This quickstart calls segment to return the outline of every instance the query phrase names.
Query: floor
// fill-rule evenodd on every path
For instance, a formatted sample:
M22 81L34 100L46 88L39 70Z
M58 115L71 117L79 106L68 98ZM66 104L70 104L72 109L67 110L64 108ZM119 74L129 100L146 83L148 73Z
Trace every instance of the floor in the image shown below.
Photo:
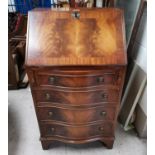
M10 91L9 92L8 94L9 98L9 155L65 155L146 155L147 153L147 147L146 140L142 139L139 139L136 134L132 129L132 131L124 132L120 125L118 123L116 133L116 138L113 149L111 150L106 149L100 142L95 142L87 144L81 145L72 145L60 143L58 142L53 145L51 149L44 151L42 149L41 144L39 141L39 132L36 118L34 109L31 95L30 90L29 88L26 89Z

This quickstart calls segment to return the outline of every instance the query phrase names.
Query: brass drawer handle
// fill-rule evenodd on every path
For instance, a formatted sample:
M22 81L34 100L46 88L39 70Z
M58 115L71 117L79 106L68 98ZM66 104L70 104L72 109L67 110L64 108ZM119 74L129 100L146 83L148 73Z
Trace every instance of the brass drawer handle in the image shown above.
M51 130L51 132L54 132L55 130L56 129L52 127Z
M99 127L100 132L101 131L104 131L104 128L103 127Z
M104 77L102 76L98 77L97 78L97 82L100 83L104 82Z
M107 113L104 111L103 110L100 114L102 115L100 116L106 116Z
M52 76L48 78L48 82L49 84L53 84L55 80L55 77L52 77Z
M49 93L46 93L45 96L46 100L49 100L51 97Z
M49 111L48 114L49 116L53 116L53 112L51 111Z
M107 99L108 98L108 94L104 93L101 93L102 100L103 99Z

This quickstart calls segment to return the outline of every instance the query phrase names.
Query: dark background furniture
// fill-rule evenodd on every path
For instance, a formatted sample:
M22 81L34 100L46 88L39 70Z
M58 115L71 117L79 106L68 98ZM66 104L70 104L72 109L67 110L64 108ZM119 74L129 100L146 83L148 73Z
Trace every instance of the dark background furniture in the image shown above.
M23 15L11 12L11 14L9 11L8 18L8 31L9 29L8 36L8 88L10 89L14 89L26 87L28 83L28 81L24 81L25 73L26 75L24 68L25 55L26 37L27 19L27 17Z
M90 1L80 0L79 1L78 3L76 0L70 0L70 5L72 8L79 7L88 7L88 5L87 5L89 2ZM102 7L114 7L114 4L115 0L103 0L102 5ZM92 7L96 7L96 1L98 0L94 0L92 6Z

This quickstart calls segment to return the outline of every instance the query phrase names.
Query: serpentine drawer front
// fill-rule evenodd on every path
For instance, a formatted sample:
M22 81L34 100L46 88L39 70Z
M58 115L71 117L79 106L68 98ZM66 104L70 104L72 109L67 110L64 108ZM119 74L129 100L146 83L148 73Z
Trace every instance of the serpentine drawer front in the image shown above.
M57 90L53 89L49 90L37 90L33 91L36 99L36 101L41 102L48 102L52 103L53 102L59 104L79 105L90 104L92 105L94 103L109 102L118 102L119 100L119 93L118 89L107 89L101 88L103 89L95 90L81 90L77 91L69 90Z
M56 106L44 107L37 107L38 112L40 120L45 122L46 121L54 121L71 124L77 124L77 125L94 122L106 120L114 121L115 119L116 114L117 110L115 106L108 106L109 105L105 106L89 107L82 108L68 107L60 107Z
M70 125L66 125L50 123L51 124L45 123L47 124L41 124L41 132L42 136L48 137L46 136L52 136L59 137L67 139L75 139L95 138L101 136L113 136L113 124L109 122L104 123L104 122L101 123L85 125L74 126Z
M123 13L122 10L111 8L106 8L104 9L82 9L76 10L78 13L78 19L72 16L75 10L63 11L59 11L48 9L37 9L29 12L28 16L27 49L25 64L30 83L31 90L40 131L41 136L40 138L43 149L48 149L50 145L54 141L60 141L68 143L80 144L99 140L109 148L113 147L115 135L115 129L120 103L127 61L126 54L124 23Z
M111 68L107 69L106 67L101 70L93 70L77 71L76 72L74 71L66 72L68 71L58 71L47 69L49 70L44 71L44 70L37 72L36 73L37 85L40 86L45 86L49 87L51 86L76 88L85 87L91 87L103 85L119 85L121 81L118 80L122 77L118 74L121 74L119 68L117 69Z

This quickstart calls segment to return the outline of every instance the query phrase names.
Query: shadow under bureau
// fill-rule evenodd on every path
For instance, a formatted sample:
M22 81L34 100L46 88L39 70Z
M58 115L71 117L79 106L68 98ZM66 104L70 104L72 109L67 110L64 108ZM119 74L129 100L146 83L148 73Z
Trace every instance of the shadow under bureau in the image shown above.
M48 9L42 9L30 11L28 15L27 46L26 62L25 63L30 83L36 114L38 121L41 137L40 139L42 144L43 149L48 149L50 144L55 141L60 141L68 143L80 144L99 140L105 144L108 148L112 148L115 135L115 128L118 114L126 67L127 62L125 41L124 22L123 14L122 10L111 8L105 9L84 9L65 11L55 11Z

